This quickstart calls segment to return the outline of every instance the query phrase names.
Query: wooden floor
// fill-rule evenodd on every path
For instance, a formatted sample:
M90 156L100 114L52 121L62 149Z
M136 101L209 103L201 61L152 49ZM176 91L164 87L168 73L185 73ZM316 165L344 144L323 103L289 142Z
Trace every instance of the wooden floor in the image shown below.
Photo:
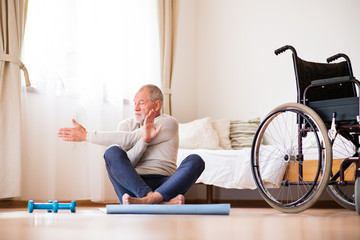
M48 213L43 210L36 210L32 213L28 213L26 208L0 208L0 240L15 239L32 239L41 240L60 239L64 240L97 239L103 240L116 239L139 239L143 240L154 239L158 240L187 239L217 239L221 240L234 239L274 239L278 240L285 239L295 240L300 239L360 239L360 217L356 212L344 209L312 209L296 214L285 214L271 208L231 208L229 216L179 215L109 215L99 211L97 207L78 207L76 213L63 210L57 213Z

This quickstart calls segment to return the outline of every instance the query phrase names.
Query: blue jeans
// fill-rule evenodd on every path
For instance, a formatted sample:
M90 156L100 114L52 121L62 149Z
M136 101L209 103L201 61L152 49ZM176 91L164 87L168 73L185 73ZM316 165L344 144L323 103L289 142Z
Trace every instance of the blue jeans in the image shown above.
M122 203L122 196L126 193L133 197L142 198L152 191L160 193L166 202L180 194L184 195L193 185L202 173L205 167L205 163L199 155L193 154L190 155L184 159L173 175L169 176L155 174L145 175L139 175L131 163L125 151L120 146L110 146L105 152L104 157L109 178L121 203Z

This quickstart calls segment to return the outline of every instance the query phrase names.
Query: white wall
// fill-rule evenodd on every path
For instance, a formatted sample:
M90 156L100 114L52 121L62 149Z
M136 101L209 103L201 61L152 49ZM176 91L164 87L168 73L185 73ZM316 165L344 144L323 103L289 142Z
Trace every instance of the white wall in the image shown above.
M180 6L177 45L172 87L173 91L172 103L173 115L182 123L206 116L210 116L215 119L225 118L246 120L257 117L264 117L270 110L283 103L296 101L296 85L290 50L278 56L274 55L274 50L284 45L290 44L296 48L299 56L305 60L319 62L325 62L327 57L342 52L348 55L352 61L354 75L360 79L360 0L316 0L296 0L292 1L282 0L179 0ZM216 189L214 193L216 198L229 199L261 199L257 191L231 191L223 189ZM204 187L197 185L187 194L186 198L201 198L205 197Z
M287 44L293 45L297 50L300 57L309 61L325 62L326 58L334 54L342 52L348 55L352 61L355 76L360 76L360 1L354 0L339 1L335 0L298 0L294 1L278 0L269 1L263 0L180 0L180 12L176 55L173 79L173 114L181 123L209 115L215 119L224 118L247 120L258 116L262 117L279 104L296 100L295 78L290 51L277 56L273 53L275 49Z

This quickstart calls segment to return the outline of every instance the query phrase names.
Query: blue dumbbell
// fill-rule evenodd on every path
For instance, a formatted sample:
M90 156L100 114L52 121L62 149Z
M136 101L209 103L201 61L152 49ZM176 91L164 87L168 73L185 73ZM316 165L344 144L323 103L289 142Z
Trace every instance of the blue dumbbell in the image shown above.
M30 200L28 203L28 209L29 213L32 213L34 209L44 209L49 211L47 212L51 212L51 210L55 213L57 213L59 208L59 206L58 201L51 202L45 203L34 203L33 200Z
M69 203L58 203L58 201L53 201L55 202L49 201L47 202L49 203L34 203L31 199L28 203L28 209L29 213L32 213L34 209L45 209L49 211L47 212L52 212L57 213L59 209L69 209L73 214L76 210L76 201L72 201L69 205Z
M76 211L76 201L71 201L70 205L69 203L59 203L59 209L70 209L72 213L75 213Z

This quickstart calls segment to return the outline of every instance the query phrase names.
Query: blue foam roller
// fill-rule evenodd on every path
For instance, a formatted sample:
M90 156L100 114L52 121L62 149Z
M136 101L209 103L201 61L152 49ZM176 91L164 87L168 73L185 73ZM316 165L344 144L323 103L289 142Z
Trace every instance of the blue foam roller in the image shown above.
M113 204L106 206L106 213L109 214L176 214L199 215L229 215L230 211L230 204L195 204L173 205L149 205L141 204L125 205Z

